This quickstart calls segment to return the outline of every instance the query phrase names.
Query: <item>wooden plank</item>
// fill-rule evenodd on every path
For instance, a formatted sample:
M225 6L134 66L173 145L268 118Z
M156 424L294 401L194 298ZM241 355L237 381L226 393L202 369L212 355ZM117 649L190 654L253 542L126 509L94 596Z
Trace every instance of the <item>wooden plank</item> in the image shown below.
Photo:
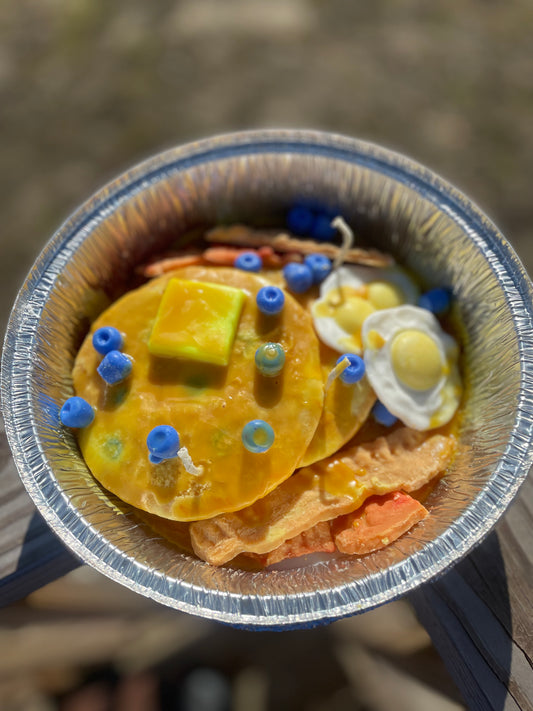
M440 579L413 592L409 597L418 614L470 708L480 711L510 709L533 710L533 603L531 594L533 578L533 549L532 524L533 481L530 474L523 487L520 495L496 530L466 558Z
M79 565L79 561L71 554L51 531L38 512L22 484L12 458L5 434L3 419L0 416L0 596L0 605L6 605L22 598L31 592L65 574Z

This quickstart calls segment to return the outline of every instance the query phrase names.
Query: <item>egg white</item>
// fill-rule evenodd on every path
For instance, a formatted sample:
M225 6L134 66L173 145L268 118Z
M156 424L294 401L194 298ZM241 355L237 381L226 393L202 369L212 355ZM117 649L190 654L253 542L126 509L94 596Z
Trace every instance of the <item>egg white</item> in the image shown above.
M365 364L367 376L378 398L388 410L406 425L415 429L424 431L446 424L453 416L458 408L461 396L461 383L458 366L458 347L456 341L448 334L443 331L437 318L428 310L408 305L376 311L365 320L362 330ZM410 388L399 380L395 373L391 360L391 349L394 338L402 332L411 329L421 331L430 337L437 344L442 366L442 374L436 385L429 389L421 391Z
M330 347L341 353L354 353L361 354L362 350L357 343L361 336L357 333L355 342L352 333L348 333L333 317L320 314L321 304L326 304L326 298L331 291L337 290L341 287L350 287L357 290L374 282L383 282L391 284L400 292L403 303L410 304L417 303L420 293L418 288L405 271L397 266L382 269L352 265L343 265L329 274L320 286L320 296L311 308L315 329L319 338Z

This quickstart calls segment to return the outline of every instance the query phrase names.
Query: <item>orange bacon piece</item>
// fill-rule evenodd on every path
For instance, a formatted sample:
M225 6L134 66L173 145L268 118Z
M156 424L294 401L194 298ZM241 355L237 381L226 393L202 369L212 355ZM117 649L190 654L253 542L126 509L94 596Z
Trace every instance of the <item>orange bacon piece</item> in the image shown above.
M271 565L286 559L294 558L313 553L333 553L336 549L330 527L329 522L320 522L309 529L286 541L272 551L265 554L246 553L246 556L252 558L264 567Z
M372 442L347 448L311 466L302 468L264 497L241 510L192 523L190 527L192 545L196 554L211 564L221 565L244 551L263 554L276 548L288 539L298 535L321 521L326 521L357 510L369 496L400 490L414 491L443 472L449 464L455 450L455 439L451 436L423 433L404 427Z
M342 553L364 555L383 548L399 538L416 524L428 515L427 509L418 501L407 494L399 491L379 496L373 496L366 500L362 507L350 514L338 517L330 525L337 549Z

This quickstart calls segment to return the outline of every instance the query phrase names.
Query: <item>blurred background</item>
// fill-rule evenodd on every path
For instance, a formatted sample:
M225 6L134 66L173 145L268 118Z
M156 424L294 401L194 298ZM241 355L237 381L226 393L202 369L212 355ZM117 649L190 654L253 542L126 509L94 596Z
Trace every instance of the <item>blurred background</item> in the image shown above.
M319 128L382 143L425 164L471 196L505 233L531 274L533 267L532 225L533 113L533 4L528 0L463 0L347 2L342 0L117 0L111 4L91 0L22 0L0 3L0 185L0 324L2 331L17 291L39 250L67 215L103 184L143 158L171 146L221 132L260 127ZM292 633L253 633L234 630L166 610L123 589L84 567L0 612L0 708L7 710L148 711L159 709L258 709L401 711L462 709L463 705L431 643L405 601L323 628Z

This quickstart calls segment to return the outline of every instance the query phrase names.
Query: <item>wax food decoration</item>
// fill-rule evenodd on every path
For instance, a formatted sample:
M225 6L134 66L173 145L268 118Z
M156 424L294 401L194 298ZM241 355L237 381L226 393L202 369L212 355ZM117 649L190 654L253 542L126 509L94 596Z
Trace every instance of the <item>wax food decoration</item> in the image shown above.
M95 349L100 354L105 355L113 350L121 351L123 344L123 339L120 331L113 327L106 326L98 329L94 332L92 341Z
M97 369L98 373L107 384L112 385L120 382L128 377L132 370L132 363L130 358L126 355L117 350L112 350L106 354Z
M248 552L245 553L246 558L256 561L263 567L267 567L284 560L308 555L314 553L336 553L336 546L330 528L330 521L321 521L310 528L303 531L299 534L285 541L279 546L268 552L263 554L252 553Z
M255 361L258 371L263 375L269 377L274 377L280 374L285 363L285 351L279 343L269 342L262 345L256 350L255 357Z
M148 345L150 353L157 356L179 358L225 366L229 363L230 354L246 294L243 290L225 285L171 278L164 292L151 333Z
M429 435L406 428L401 428L371 442L347 447L342 452L312 466L301 468L267 495L249 507L203 521L193 522L190 527L193 548L200 557L215 565L221 565L244 551L262 554L275 548L291 537L321 521L329 520L356 510L369 496L401 490L407 492L415 491L433 479L447 467L455 450L455 438L437 434Z
M289 210L286 219L286 223L289 230L296 235L300 236L309 235L311 231L315 218L313 212L308 207L301 205L296 205Z
M347 248L345 243L341 246L330 242L318 244L315 240L295 238L283 233L275 234L254 230L244 225L234 225L223 227L217 227L209 231L205 236L207 242L216 244L248 246L258 249L267 246L280 256L288 253L305 255L320 252L333 259L339 259L341 254L343 262L379 267L386 267L395 263L391 255L384 254L375 249L365 249L361 247ZM144 269L145 276L154 276L161 273L161 268L165 271L185 265L180 264L182 255L174 265L174 259L164 259L156 264L157 272L150 269ZM264 262L263 266L274 266L268 265Z
M348 385L352 385L360 381L365 373L365 364L363 358L356 354L343 354L337 361L337 365L341 363L345 359L349 360L349 365L342 371L339 377L344 384Z
M60 411L60 420L63 425L72 428L80 428L87 427L94 419L94 411L90 404L84 399L78 396L73 396L65 401Z
M267 451L272 446L275 437L273 429L270 424L261 419L257 419L249 422L245 425L242 431L242 440L243 444L247 450L253 453L262 453Z
M369 497L360 508L350 514L339 517L332 522L331 527L337 549L341 552L352 555L365 555L382 548L396 540L413 526L428 515L427 509L418 501L402 491L396 491L385 495Z
M351 555L364 555L383 548L391 544L421 520L427 516L428 512L422 504L404 492L397 491L389 494L370 496L360 508L350 514L338 517L330 521L321 521L314 526L283 542L280 546L264 554L246 553L245 555L265 567L287 559L320 552L330 553L337 551Z
M330 241L335 237L336 233L335 228L331 225L332 217L325 213L323 213L316 216L311 229L311 236L318 241L323 241L325 242Z
M300 462L300 466L306 466L317 462L334 453L354 436L367 420L376 398L367 378L363 378L353 385L345 385L340 378L340 374L344 369L346 365L337 365L338 354L323 344L320 349L321 365L325 389L325 396L322 414L312 440Z
M177 456L178 451L180 444L180 440L179 435L175 428L169 425L158 425L149 432L146 442L149 452L149 458L152 463L159 463L164 460L173 458Z
M385 426L390 427L395 424L399 419L394 415L378 400L372 408L372 414L376 422Z
M299 204L292 207L287 214L286 223L289 230L294 234L300 236L309 236L318 241L330 241L334 238L336 233L334 228L331 224L332 216L325 211L320 209L313 209L306 205Z
M283 275L286 281L288 288L295 293L303 293L309 290L313 283L313 274L310 268L306 265L295 262L291 262L283 268Z
M319 338L330 347L342 353L351 352L358 354L362 353L361 329L366 319L376 311L401 305L406 303L414 304L418 301L419 290L405 271L396 266L384 269L379 269L350 265L344 265L332 271L320 285L320 296L312 306L313 322Z
M370 423L350 445L350 439L365 423L374 405L375 419L387 427L395 423L399 411L379 392L379 404L368 371L381 358L401 388L422 402L422 414L433 428L454 411L461 384L455 377L457 348L453 341L439 349L439 339L424 324L435 316L421 308L423 326L401 323L400 332L387 333L388 312L418 301L418 291L402 269L364 269L358 275L339 265L352 250L337 218L333 223L341 231L343 246L333 255L331 245L294 240L284 246L273 261L258 276L248 270L258 268L255 252L242 269L225 254L217 266L206 266L207 256L200 253L201 263L185 266L124 295L97 320L93 328L113 328L123 335L134 371L126 387L108 389L98 376L99 354L87 338L79 352L73 374L75 390L95 406L95 422L77 434L87 465L102 485L136 508L167 521L167 528L187 526L195 552L209 563L222 564L240 552L262 556L259 565L276 559L274 548L292 538L289 552L279 549L279 559L314 551L338 552L332 533L333 518L353 511L371 496L394 490L410 491L443 472L455 448L454 437L397 427L388 437L379 436L381 429ZM323 316L342 325L342 347L332 350L317 324ZM345 538L359 522L359 515L337 522ZM389 516L384 529L372 527L372 537L390 538ZM256 232L249 229L242 237L244 247L255 247ZM441 401L436 411L426 412L426 404L438 391ZM370 318L383 313L385 319L365 328ZM405 516L395 530L399 534L410 525ZM310 210L314 229L319 212ZM237 540L233 542L232 525L238 528ZM363 509L366 524L372 508ZM318 538L311 529L321 526ZM291 250L302 256L282 255ZM186 434L181 445L178 431ZM363 550L357 542L356 555Z
M362 335L367 376L379 400L397 417L405 424L415 429L426 430L441 426L449 422L458 408L461 395L461 383L457 365L458 348L454 339L443 331L437 319L430 311L415 306L406 305L374 312L366 319L362 328Z
M262 313L266 315L277 315L282 311L285 301L285 297L283 292L279 287L273 286L264 286L258 292L256 298L257 306Z
M332 262L327 256L321 253L307 255L304 259L304 264L311 270L313 277L313 283L318 284L322 282L329 274L332 268Z
M241 269L245 271L254 272L259 272L262 267L262 260L260 256L255 252L245 252L239 255L235 260L234 264L235 268Z
M443 315L449 310L451 302L451 295L449 290L444 288L434 288L421 295L418 301L418 306L426 309L437 315Z
M111 399L117 391L108 389L95 370L100 358L87 338L76 357L73 375L75 392L99 409L90 428L80 431L79 445L88 467L100 483L127 503L148 513L183 522L202 519L246 506L266 494L294 472L311 442L323 412L324 386L318 341L307 311L287 292L282 318L264 319L257 306L256 293L269 282L264 277L234 268L194 265L162 276L126 293L97 318L93 328L108 325L120 328L134 363L131 379L124 387L125 395L118 405ZM203 286L229 286L246 294L227 366L222 367L185 358L163 358L149 353L148 342L169 283L175 279ZM203 474L188 473L184 465L173 460L154 467L149 461L145 438L152 428L161 424L170 424L177 430L197 469L203 468ZM241 441L243 425L254 419L264 419L270 424L283 446L273 446L263 454L250 454ZM286 358L282 380L276 383L258 373L254 357L257 349L267 341L275 341L284 347ZM203 336L205 328L203 323L195 328L198 336ZM207 308L205 314L208 321L213 312Z

